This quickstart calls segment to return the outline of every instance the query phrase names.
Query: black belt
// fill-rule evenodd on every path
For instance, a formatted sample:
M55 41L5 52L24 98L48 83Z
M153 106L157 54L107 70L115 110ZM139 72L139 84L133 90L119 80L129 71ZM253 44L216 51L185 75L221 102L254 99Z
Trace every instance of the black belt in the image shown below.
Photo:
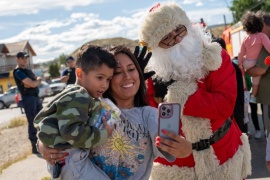
M192 143L192 149L194 150L200 151L209 148L210 146L211 145L215 143L225 136L225 135L228 131L232 123L232 122L231 118L228 118L222 126L216 131L211 135L209 139L202 139L199 141L195 143Z

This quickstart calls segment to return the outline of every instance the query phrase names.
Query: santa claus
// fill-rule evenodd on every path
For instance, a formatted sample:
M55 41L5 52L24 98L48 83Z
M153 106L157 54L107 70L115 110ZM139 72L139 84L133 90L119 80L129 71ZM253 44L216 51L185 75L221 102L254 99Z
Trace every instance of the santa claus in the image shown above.
M153 55L148 64L147 68L155 71L157 76L153 77L165 82L172 82L168 87L168 92L165 97L165 101L172 102L179 102L182 106L181 129L181 133L185 138L193 143L193 153L187 158L178 158L173 162L169 162L162 158L157 158L152 172L151 179L203 179L241 180L251 174L251 157L250 148L247 136L241 133L234 119L230 118L233 113L237 90L236 87L236 75L228 54L216 43L211 43L211 35L206 33L200 25L192 24L184 11L176 3L165 3L167 4L158 5L151 9L144 19L140 28L140 43L147 46L151 50Z

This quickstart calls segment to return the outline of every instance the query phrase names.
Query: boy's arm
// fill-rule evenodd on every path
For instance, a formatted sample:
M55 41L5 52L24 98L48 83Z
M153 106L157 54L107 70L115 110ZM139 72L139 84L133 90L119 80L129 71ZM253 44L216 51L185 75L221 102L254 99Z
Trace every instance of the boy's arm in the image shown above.
M57 110L56 114L58 121L59 130L62 137L65 140L70 144L75 147L82 148L92 148L106 143L108 135L106 130L104 129L101 130L93 126L89 126L89 108L93 100L89 96L85 89L81 87L78 91L70 93L63 98L61 98L57 104Z

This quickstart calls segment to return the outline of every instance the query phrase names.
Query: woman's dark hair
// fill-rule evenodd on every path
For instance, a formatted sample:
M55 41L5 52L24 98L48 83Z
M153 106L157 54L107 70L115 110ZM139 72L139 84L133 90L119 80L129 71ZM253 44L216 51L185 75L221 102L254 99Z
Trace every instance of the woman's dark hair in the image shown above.
M263 28L263 21L261 17L255 16L257 15L253 12L247 11L249 12L247 12L243 15L241 19L243 27L244 30L249 33L253 34L259 32L261 32Z
M134 99L134 105L135 107L139 107L148 105L148 103L146 95L146 86L142 71L141 70L136 58L130 50L129 48L119 45L121 46L114 46L110 48L109 47L109 52L110 52L115 56L119 54L124 54L128 56L132 61L134 63L137 70L139 74L140 84L138 91L135 96ZM111 99L117 106L116 100L115 102L114 98L111 95L111 88L112 84L110 84L109 88L103 95L103 97Z
M81 68L86 74L91 70L93 70L100 67L104 64L113 69L117 66L117 63L114 57L111 53L99 46L89 45L91 44L85 44L87 45L83 45L78 51L76 63L76 67Z

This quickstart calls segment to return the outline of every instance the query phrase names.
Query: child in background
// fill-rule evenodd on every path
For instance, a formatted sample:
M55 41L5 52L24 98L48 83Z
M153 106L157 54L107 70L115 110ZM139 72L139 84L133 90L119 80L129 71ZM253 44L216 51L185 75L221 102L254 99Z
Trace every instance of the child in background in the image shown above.
M17 107L19 107L21 111L21 114L24 114L23 108L23 104L21 96L19 92L17 92L14 97L15 99L15 101L17 105Z
M242 19L243 29L247 32L247 36L244 39L241 45L241 49L239 54L238 57L238 64L240 69L249 69L255 66L256 65L259 54L263 46L264 46L266 50L270 53L270 41L266 34L262 33L263 23L262 19L256 16L254 12L248 12L243 15ZM259 86L260 76L255 76L257 77L252 77L252 90L250 98L250 102L252 103L256 103L256 97L258 90ZM262 68L262 74L259 75L262 75L267 71Z
M102 118L104 130L96 127L95 128L96 118L101 112L102 108L100 98L104 92L108 89L110 81L117 63L113 55L99 46L83 45L78 52L76 63L76 76L77 80L75 84L70 85L42 109L33 122L37 125L38 131L38 138L44 144L52 148L65 149L70 154L64 163L56 163L52 154L51 157L51 164L55 166L48 165L48 168L54 178L58 177L63 165L63 170L61 174L61 179L66 179L64 172L70 171L74 176L69 179L75 179L86 178L90 171L98 168L88 160L89 149L105 144L109 135L113 132L114 126L109 126L106 121L105 117Z

